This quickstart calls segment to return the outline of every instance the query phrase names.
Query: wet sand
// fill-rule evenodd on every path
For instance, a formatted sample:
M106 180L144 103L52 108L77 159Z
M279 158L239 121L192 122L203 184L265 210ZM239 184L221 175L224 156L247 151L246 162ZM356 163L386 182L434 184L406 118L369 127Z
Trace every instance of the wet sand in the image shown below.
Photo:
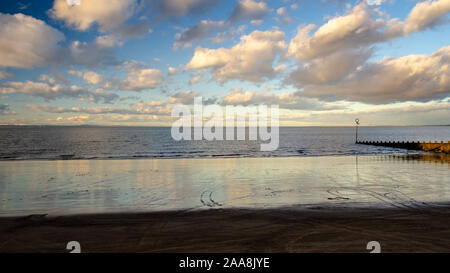
M82 252L263 252L368 252L366 246L369 241L379 241L382 252L450 252L450 211L449 162L448 157L429 155L393 156L287 158L250 158L204 159L50 161L0 162L0 252L68 252L65 247L69 241L80 241Z
M56 161L8 161L0 162L0 217L19 216L45 213L50 215L95 214L126 212L153 212L175 210L218 208L226 209L245 208L251 209L276 208L312 204L323 204L333 207L344 205L349 207L357 203L378 204L374 207L419 208L437 203L450 201L450 190L448 177L450 176L450 161L440 155L418 155L331 156L319 157L249 158L150 159L134 160L78 160Z
M382 252L450 252L450 204L417 209L336 208L324 206L311 206L307 208L263 209L214 209L190 211L155 212L140 214L127 213L86 215L54 216L35 215L24 217L0 217L0 252L69 252L65 248L68 241L80 241L82 252L196 252L249 252L370 252L365 248L369 241L380 241Z

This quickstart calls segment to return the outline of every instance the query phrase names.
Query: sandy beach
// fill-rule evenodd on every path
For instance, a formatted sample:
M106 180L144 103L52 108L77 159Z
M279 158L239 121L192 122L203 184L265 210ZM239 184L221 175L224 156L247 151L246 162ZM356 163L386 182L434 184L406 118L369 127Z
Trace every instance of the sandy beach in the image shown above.
M34 161L0 162L2 181L0 227L0 252L68 252L65 245L70 241L79 241L83 252L367 252L366 246L369 241L379 241L383 252L450 252L450 212L448 202L450 198L448 156L424 154L417 155L336 156L332 157L275 158L178 159Z
M0 252L69 252L65 249L68 241L80 241L82 252L196 252L353 252L370 252L365 248L369 241L380 241L382 252L450 252L450 213L449 206L443 205L438 208L424 208L420 210L396 209L360 209L320 207L258 210L238 209L214 209L188 212L184 211L160 212L141 214L113 214L79 215L51 217L35 215L26 217L0 218Z

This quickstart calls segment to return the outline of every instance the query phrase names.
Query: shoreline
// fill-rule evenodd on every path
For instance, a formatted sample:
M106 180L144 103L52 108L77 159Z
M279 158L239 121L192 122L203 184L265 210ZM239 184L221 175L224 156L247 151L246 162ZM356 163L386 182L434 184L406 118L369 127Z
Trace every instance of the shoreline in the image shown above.
M387 153L374 153L352 154L328 154L306 155L298 154L300 155L262 156L204 156L194 157L190 156L188 157L145 157L141 156L133 157L119 157L109 158L107 157L103 158L99 157L87 158L72 158L68 159L58 158L45 158L41 159L37 158L27 159L0 159L0 164L3 162L43 162L66 161L99 161L103 160L107 161L114 160L112 161L121 160L154 160L187 159L255 159L300 158L334 157L368 157L387 156L410 157L414 156L425 157L441 157L446 161L450 162L450 155L444 153L429 151L412 151L404 148L405 151L390 151Z
M162 253L170 252L183 253L192 252L196 253L205 252L211 253L224 252L234 253L239 252L250 253L275 252L367 252L366 245L369 241L380 241L382 252L450 252L450 204L444 204L440 208L424 207L418 210L391 208L339 208L328 206L297 210L288 208L272 209L212 209L193 211L168 211L141 213L119 213L60 216L49 216L37 215L21 217L0 217L0 252L69 252L64 248L69 241L79 241L83 252L139 252Z

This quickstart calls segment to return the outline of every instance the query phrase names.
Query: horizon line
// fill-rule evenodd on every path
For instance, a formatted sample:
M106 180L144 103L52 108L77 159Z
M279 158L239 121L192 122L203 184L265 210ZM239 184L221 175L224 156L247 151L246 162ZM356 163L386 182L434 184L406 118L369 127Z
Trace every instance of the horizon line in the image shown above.
M87 124L82 124L78 125L74 124L70 125L60 124L0 124L0 127L33 127L31 126L40 127L145 127L166 128L170 128L173 126L166 126L144 125L109 125ZM358 127L421 127L442 126L450 126L450 124L445 124L417 125L411 124L409 125L359 125ZM286 125L277 127L291 127L293 128L296 127L356 127L355 125ZM257 126L232 126L235 127L259 127ZM191 126L191 128L195 128L195 126ZM224 125L223 128L227 128Z

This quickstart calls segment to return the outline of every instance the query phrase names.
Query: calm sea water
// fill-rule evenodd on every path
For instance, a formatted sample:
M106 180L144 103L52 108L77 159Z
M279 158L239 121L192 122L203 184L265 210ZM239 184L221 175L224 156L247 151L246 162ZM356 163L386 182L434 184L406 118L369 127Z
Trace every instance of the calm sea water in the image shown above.
M174 141L170 134L170 127L10 127L0 127L0 160L19 160L42 159L50 160L65 159L97 159L172 158L221 157L273 157L296 156L349 155L407 153L407 150L359 145L355 145L355 127L280 127L280 142L279 147L276 151L268 152L260 152L260 141ZM426 126L424 127L360 127L359 131L360 139L372 140L403 141L450 141L450 126Z

